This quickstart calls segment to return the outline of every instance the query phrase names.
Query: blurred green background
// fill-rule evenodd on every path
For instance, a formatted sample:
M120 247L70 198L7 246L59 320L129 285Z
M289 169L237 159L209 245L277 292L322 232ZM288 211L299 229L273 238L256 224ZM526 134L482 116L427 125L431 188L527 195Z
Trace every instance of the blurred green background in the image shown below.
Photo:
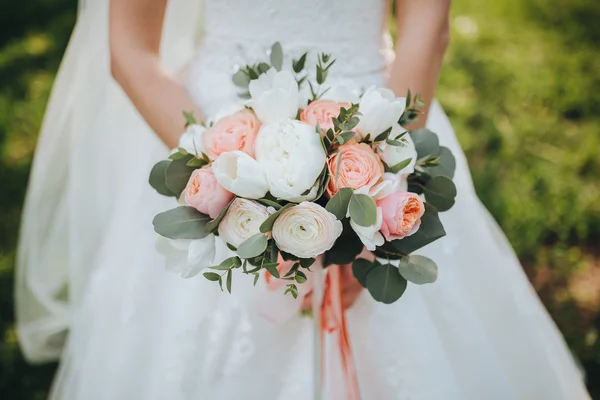
M600 399L600 186L600 2L593 0L455 0L451 19L452 37L438 94L452 121L469 160L477 189L482 200L502 226L519 255L532 282L587 372L589 388L595 398ZM0 391L8 399L44 399L56 366L29 366L24 362L17 346L13 322L12 288L15 251L20 212L37 135L53 80L76 17L76 0L30 0L26 2L0 0L0 189Z

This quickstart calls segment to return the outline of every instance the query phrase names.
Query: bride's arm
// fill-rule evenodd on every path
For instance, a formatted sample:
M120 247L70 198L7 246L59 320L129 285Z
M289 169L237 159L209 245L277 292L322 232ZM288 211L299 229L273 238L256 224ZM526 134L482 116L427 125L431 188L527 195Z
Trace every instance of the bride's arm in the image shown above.
M164 143L171 148L176 147L185 123L182 111L193 111L199 115L191 99L184 88L163 68L159 56L159 50L163 23L167 0L110 0L109 28L111 65L112 75L126 93L140 113Z
M413 94L419 93L428 105L422 109L427 113L435 92L438 80L443 57L449 38L449 11L451 0L396 0L397 37L396 48L396 60L393 65L388 85L398 96L405 96L409 88ZM423 126L426 120L426 115L418 120L412 127Z

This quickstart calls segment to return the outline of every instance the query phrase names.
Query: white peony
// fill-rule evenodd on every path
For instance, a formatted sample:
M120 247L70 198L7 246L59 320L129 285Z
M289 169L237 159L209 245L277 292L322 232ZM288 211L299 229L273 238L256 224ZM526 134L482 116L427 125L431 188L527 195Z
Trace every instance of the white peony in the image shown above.
M384 238L380 231L382 224L382 209L377 207L377 215L376 224L366 227L361 226L357 224L350 218L350 225L366 248L370 251L375 251L376 246L380 246L384 244Z
M218 228L219 235L223 241L237 247L252 236L260 232L260 226L270 215L266 207L254 201L241 198L236 198L232 203L223 219L221 221Z
M254 111L261 122L266 123L294 118L298 111L298 107L300 100L298 85L296 80L291 72L287 70L279 71L271 68L257 79L250 82L249 87L251 98L248 104Z
M243 103L237 102L231 102L222 106L212 118L208 122L209 125L213 124L217 122L223 118L234 114L239 111L243 110L245 107Z
M403 146L394 146L383 142L379 144L377 150L379 155L389 168L407 159L411 159L411 162L397 173L401 175L409 175L414 172L417 159L417 153L415 145L409 133L405 133L401 140ZM395 138L405 131L400 125L395 124L390 136L391 140Z
M275 221L272 232L273 237L279 249L301 258L313 258L332 248L335 242L342 232L343 228L342 224L334 215L318 204L309 202L304 202L284 210L281 214Z
M269 184L270 193L277 198L297 202L308 200L314 200L316 194L315 182L325 166L326 154L321 143L321 138L312 126L296 120L289 120L281 122L270 123L262 126L255 141L255 151L256 159L266 174ZM308 194L303 194L310 190Z
M263 198L269 189L267 178L263 170L257 161L244 152L238 150L234 151L222 153L212 164L213 171L218 183L228 191L242 197L253 199Z
M156 251L165 257L165 267L168 272L180 274L184 278L189 278L195 276L204 269L214 264L215 254L215 238L212 234L202 239L196 240L184 240L180 239L176 240L160 237L156 240Z
M189 125L184 134L180 136L178 148L183 148L189 153L197 155L200 155L204 150L202 142L202 135L207 129L201 125L193 124Z
M363 95L359 103L360 121L357 127L363 138L369 133L372 139L389 128L396 124L405 109L405 98L396 98L394 94L391 90L382 88L376 89L372 87L367 90Z

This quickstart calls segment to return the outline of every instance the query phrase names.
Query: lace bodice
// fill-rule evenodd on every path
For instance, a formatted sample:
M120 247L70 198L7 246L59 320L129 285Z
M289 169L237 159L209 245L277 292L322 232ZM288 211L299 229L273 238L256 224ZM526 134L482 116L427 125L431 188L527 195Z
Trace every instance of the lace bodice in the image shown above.
M291 58L297 58L305 52L310 52L306 65L313 65L316 55L321 52L332 53L338 61L329 74L331 80L341 80L352 86L363 87L373 84L382 84L383 73L391 58L391 40L384 30L386 14L386 0L203 0L203 34L195 59L189 67L188 86L193 97L206 112L213 112L217 104L235 96L235 90L230 82L230 76L242 65L268 59L268 52L272 44L277 41L282 44L286 58L283 63L291 64Z

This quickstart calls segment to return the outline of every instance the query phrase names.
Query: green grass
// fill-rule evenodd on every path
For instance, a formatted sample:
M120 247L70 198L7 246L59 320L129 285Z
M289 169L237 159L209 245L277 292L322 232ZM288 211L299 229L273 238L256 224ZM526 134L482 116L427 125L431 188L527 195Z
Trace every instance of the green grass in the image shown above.
M600 252L595 248L600 241L600 116L600 75L598 71L600 60L600 3L592 0L455 0L451 19L452 37L438 95L448 113L468 157L476 187L482 200L505 230L540 294L573 350L585 365L594 395L600 399L600 295ZM37 0L28 2L7 2L0 17L0 235L0 392L10 399L43 399L55 366L31 367L24 362L18 350L14 333L12 303L12 277L19 216L35 142L55 72L67 42L75 15L76 0Z

